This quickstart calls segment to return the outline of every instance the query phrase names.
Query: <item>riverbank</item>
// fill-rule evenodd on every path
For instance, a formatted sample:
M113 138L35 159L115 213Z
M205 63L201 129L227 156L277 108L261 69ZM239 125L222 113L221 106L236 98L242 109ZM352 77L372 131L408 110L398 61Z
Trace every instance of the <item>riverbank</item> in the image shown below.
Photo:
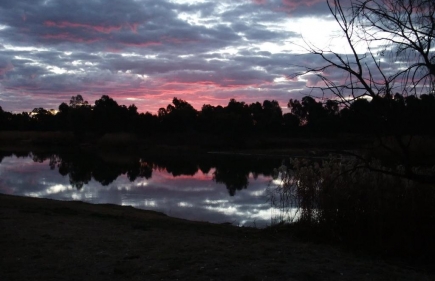
M103 135L89 134L78 136L70 132L49 132L27 131L0 131L0 145L10 150L21 148L32 149L40 149L46 147L69 147L94 150L111 150L116 149L124 151L149 151L173 149L205 152L212 151L238 151L256 153L270 152L276 154L299 152L309 150L328 150L361 148L367 144L372 143L373 139L356 135L346 135L325 137L313 135L287 136L272 136L263 134L238 136L230 135L217 135L194 132L186 133L157 133L145 136L141 136L125 133L108 133Z
M329 245L304 243L294 237L287 231L281 231L276 228L263 229L241 228L225 224L220 225L203 222L194 222L169 217L159 213L112 205L95 205L78 202L70 202L0 195L0 247L2 251L0 267L0 280L178 280L434 280L435 273L426 272L421 268L407 265L402 261L384 261L366 256L358 256Z

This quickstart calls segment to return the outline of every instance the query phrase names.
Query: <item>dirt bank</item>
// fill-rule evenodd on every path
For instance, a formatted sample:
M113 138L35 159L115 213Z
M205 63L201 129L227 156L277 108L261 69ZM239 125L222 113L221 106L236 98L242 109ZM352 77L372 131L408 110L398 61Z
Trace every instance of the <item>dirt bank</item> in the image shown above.
M435 280L435 275L416 268L405 266L401 263L356 256L330 246L304 243L292 238L290 234L270 229L262 230L189 221L168 217L159 213L112 205L95 205L78 202L67 202L0 195L0 247L1 251L0 280L176 280Z

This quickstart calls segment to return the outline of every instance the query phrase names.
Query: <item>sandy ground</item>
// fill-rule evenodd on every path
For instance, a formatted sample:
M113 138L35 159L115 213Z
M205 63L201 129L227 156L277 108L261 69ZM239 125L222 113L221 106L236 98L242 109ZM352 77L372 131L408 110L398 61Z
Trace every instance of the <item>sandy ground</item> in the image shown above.
M95 205L78 202L67 202L0 195L0 280L140 280L435 280L435 273L426 271L421 268L405 266L403 262L376 259L365 256L358 256L331 246L299 242L291 234L273 229L263 230L182 220L169 217L158 213L111 205Z

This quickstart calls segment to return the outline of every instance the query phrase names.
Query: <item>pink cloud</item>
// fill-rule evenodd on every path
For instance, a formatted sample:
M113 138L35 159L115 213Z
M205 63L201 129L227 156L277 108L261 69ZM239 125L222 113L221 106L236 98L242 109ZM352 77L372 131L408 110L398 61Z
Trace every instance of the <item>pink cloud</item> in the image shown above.
M126 25L135 33L137 33L137 27L140 25L137 23L131 23L133 24L127 23Z
M123 27L127 27L134 32L136 32L139 24L137 23L127 23L123 25L94 25L81 23L77 23L65 21L56 22L52 21L46 21L45 20L44 25L49 27L66 28L82 28L89 29L102 33L110 33L114 31L118 31L122 29Z
M89 39L81 38L77 36L67 32L63 32L65 33L53 34L49 34L43 35L43 38L48 39L53 39L66 41L82 43L93 43L98 41L101 39Z

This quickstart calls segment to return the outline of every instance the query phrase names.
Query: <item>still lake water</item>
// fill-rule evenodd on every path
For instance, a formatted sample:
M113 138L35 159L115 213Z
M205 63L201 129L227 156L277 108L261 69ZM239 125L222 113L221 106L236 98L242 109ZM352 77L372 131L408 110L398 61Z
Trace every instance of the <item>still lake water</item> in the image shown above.
M278 159L222 155L128 156L86 153L82 151L76 152L68 152L51 153L20 153L0 152L0 193L15 195L46 198L61 200L75 200L93 203L109 203L162 212L170 216L192 220L219 223L229 222L235 225L264 227L271 224L271 220L277 210L271 207L266 190L271 184L275 184L272 178L273 170L281 165L282 159Z

